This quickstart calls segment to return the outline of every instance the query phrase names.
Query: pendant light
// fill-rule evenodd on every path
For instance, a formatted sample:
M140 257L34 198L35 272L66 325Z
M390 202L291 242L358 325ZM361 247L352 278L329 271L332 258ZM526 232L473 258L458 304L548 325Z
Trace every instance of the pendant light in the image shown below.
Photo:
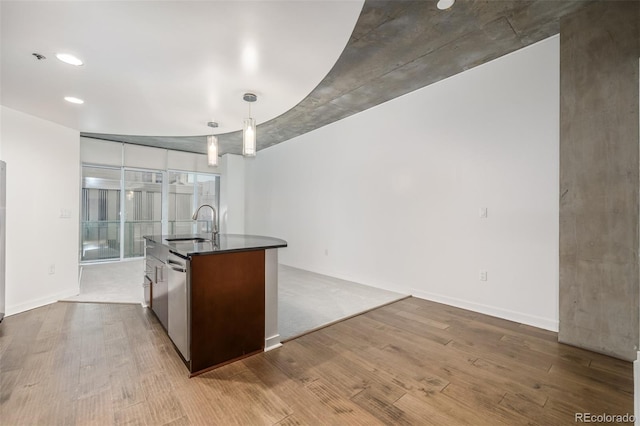
M256 154L256 125L255 120L251 116L251 103L257 101L257 96L252 93L245 93L243 96L243 100L249 103L249 117L243 120L243 156L248 157L254 157Z
M207 148L208 166L213 167L218 166L218 138L214 135L207 135ZM207 125L212 128L218 127L218 123L214 122L208 122Z

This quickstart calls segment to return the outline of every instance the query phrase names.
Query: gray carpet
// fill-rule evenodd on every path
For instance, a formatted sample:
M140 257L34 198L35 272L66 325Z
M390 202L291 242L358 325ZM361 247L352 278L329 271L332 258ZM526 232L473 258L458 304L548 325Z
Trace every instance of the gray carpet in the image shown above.
M288 340L321 327L388 303L404 298L404 295L291 267L279 265L279 291L278 322L281 339ZM121 303L143 303L142 279L144 268L143 259L134 261L87 265L83 266L80 285L80 294L64 300L78 302Z
M405 295L323 275L291 267L280 265L279 270L278 324L281 340L288 340L321 327L383 305L405 298Z
M144 298L143 289L144 261L138 259L131 261L126 261L110 263L87 265L81 266L80 290L80 294L66 299L64 301L83 302L114 303L144 303Z

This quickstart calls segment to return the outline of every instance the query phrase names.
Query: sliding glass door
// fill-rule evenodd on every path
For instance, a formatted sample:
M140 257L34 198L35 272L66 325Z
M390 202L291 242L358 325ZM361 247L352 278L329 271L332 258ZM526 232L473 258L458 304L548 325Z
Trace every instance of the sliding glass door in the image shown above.
M168 194L168 234L190 234L196 232L195 223L192 218L195 206L195 190L194 173L171 171L168 174L169 187Z
M162 191L163 173L159 171L124 170L124 236L124 249L123 258L144 256L144 235L162 235Z
M82 198L80 256L82 262L88 262L140 257L144 255L144 235L161 235L164 229L170 234L192 234L198 232L206 233L211 232L213 216L210 209L203 209L197 223L192 219L193 212L200 204L210 204L218 210L219 190L219 176L201 173L105 167L82 165Z
M82 198L81 203L81 257L81 261L92 261L118 259L121 257L120 244L120 208L121 186L121 169L83 166L83 170L81 194Z

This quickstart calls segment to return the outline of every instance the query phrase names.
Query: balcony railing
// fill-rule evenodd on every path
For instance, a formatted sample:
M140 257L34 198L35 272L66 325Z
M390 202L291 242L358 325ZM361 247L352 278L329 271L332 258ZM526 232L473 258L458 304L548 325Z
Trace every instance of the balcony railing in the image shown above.
M120 259L120 221L83 221L81 224L81 245L82 249L81 258L82 261L91 261L115 259Z
M162 235L162 228L161 221L143 220L137 221L129 221L125 222L124 245L124 258L135 257L139 257L144 256L144 235Z

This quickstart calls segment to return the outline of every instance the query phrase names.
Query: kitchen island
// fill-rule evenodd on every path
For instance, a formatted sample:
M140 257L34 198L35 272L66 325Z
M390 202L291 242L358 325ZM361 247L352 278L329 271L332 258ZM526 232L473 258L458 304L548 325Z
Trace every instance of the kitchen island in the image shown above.
M210 234L145 236L146 257L145 282L150 291L150 306L167 332L192 376L250 355L281 346L277 325L277 266L277 249L288 246L285 240L270 237L234 234L217 235L214 242Z

